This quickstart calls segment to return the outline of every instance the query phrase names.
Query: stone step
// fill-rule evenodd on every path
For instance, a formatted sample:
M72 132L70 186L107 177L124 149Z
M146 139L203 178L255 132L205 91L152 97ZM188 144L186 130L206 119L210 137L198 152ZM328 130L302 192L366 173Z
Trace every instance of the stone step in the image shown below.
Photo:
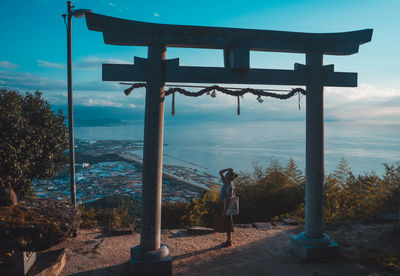
M287 225L297 225L300 223L295 220L289 218L285 218L280 220L282 221L282 222Z
M272 228L271 225L271 223L267 222L257 222L252 224L254 228L261 230L265 230L263 231L270 230Z
M192 227L187 229L187 233L190 235L203 235L210 234L215 232L215 230L211 228L196 226Z

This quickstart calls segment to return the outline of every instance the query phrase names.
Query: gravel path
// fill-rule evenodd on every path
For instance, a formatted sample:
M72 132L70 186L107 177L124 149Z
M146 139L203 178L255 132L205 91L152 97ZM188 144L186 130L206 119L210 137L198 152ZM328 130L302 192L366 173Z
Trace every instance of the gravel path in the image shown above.
M173 265L174 275L208 275L310 275L314 276L331 275L395 275L394 273L384 272L371 265L362 265L344 258L321 262L306 262L302 261L290 251L289 242L289 237L302 231L304 226L289 226L274 226L269 230L262 230L254 228L236 228L233 234L234 246L227 248L221 248L220 244L224 241L225 235L216 233L204 235L188 235L185 230L163 230L162 243L169 245L173 259ZM139 234L110 237L104 237L99 229L80 230L79 237L63 242L52 249L65 247L70 250L69 259L61 275L125 275L130 255L130 247L139 244ZM367 242L367 238L376 239L374 233L367 235L360 241L354 236L359 235L360 227L356 227L352 230L348 228L328 232L337 242L340 236L344 244L349 238L354 244L361 242ZM350 234L354 230L354 235Z

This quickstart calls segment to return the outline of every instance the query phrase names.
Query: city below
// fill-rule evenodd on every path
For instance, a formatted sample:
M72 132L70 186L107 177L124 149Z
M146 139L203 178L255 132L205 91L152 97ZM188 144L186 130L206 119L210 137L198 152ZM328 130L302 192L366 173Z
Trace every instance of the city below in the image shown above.
M106 196L126 194L135 199L140 199L141 195L142 171L142 159L143 141L121 140L103 140L93 141L77 139L75 144L76 160L76 195L78 203L83 203L95 200ZM218 178L194 168L175 165L164 164L163 169L163 180L162 191L163 201L167 200L172 201L189 201L193 198L197 198L204 191L211 189L213 185L218 185ZM36 180L34 183L35 194L39 197L52 198L60 200L70 200L70 187L69 166L66 166L57 176L50 179L42 180Z

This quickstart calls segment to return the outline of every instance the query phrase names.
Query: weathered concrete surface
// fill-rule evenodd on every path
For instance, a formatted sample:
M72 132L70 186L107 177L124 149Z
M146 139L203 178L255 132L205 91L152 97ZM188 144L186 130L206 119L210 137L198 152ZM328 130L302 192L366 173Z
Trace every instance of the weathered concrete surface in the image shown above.
M37 254L37 261L28 273L27 276L56 276L60 275L64 268L67 262L67 255L72 253L69 249L61 249L44 252Z

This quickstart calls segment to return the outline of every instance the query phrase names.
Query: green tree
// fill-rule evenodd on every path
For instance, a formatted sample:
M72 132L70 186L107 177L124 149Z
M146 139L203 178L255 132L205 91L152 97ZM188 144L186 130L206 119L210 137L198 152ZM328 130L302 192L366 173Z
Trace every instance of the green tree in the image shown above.
M52 111L47 101L43 99L40 92L21 94L16 91L2 89L0 92L0 129L1 133L0 148L0 187L5 188L12 188L20 198L31 196L33 191L32 184L34 179L42 179L54 176L58 169L66 164L67 159L64 153L68 146L67 131L61 110L56 113Z
M342 157L335 169L335 170L332 175L335 179L337 179L339 187L342 188L344 188L347 184L349 182L354 182L355 178L351 171L351 168L347 161L346 161L344 157Z
M288 162L285 168L284 169L284 174L285 174L291 183L298 185L305 185L305 180L304 176L302 172L298 167L294 160L290 157Z

